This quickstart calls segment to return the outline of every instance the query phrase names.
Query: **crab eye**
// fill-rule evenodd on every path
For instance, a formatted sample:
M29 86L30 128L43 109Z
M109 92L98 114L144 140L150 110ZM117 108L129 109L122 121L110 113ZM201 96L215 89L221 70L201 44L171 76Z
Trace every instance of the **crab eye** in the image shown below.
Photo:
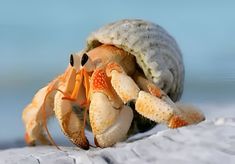
M72 53L70 56L70 65L73 66L74 66L74 58Z
M81 64L82 66L85 65L88 60L88 55L85 53L84 53L81 60Z

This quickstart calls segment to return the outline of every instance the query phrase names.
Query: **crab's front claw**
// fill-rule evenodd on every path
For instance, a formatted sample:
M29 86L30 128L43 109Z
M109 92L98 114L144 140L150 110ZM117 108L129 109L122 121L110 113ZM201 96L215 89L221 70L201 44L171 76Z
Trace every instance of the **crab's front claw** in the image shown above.
M178 105L174 104L168 96L165 96L161 98L156 97L144 91L140 91L139 94L138 98L136 101L136 108L137 112L153 121L160 123L162 123L168 125L168 127L172 128L176 128L187 125L199 123L205 119L204 115L197 109L189 106L183 105Z
M113 107L110 101L107 96L103 93L99 92L97 92L92 95L92 100L90 106L89 112L90 116L90 120L93 133L95 138L95 142L97 146L102 147L108 147L114 145L114 144L123 140L127 137L127 133L131 125L131 123L133 119L133 113L131 108L127 106L122 106L122 107L118 109Z
M73 111L72 103L78 104L86 100L85 89L82 85L77 85L83 82L81 78L82 76L81 72L77 73L73 67L69 66L64 73L57 77L45 87L39 90L34 97L32 101L24 110L22 116L26 131L25 136L25 140L28 145L35 145L38 141L43 144L48 144L50 143L56 146L56 145L51 136L47 127L47 120L50 116L55 115L59 122L62 130L71 140L75 144L85 149L89 149L89 144L85 136L84 132L85 122L82 117L77 116L83 116L85 110L77 111ZM67 97L75 101L71 102L70 100L63 99L63 97ZM47 132L47 138L44 134L44 131Z
M85 123L86 119L85 117L86 113L86 109L80 108L80 102L82 102L86 99L85 94L85 89L83 85L81 85L82 81L82 76L81 72L77 73L76 73L75 69L71 68L69 72L66 76L66 82L60 85L59 89L64 91L64 93L58 92L56 94L54 100L54 107L55 115L57 119L64 134L70 139L72 143L84 149L89 149L89 143L85 135ZM68 95L66 98L64 96Z
M111 146L120 141L121 141L127 137L127 133L130 127L133 117L133 113L130 107L125 106L112 87L110 80L106 73L104 69L98 69L94 71L91 80L91 101L89 111L90 122L95 139L96 146L105 147Z
M85 135L84 130L84 118L85 110L83 109L78 109L80 107L72 106L72 101L62 99L62 98L64 95L59 92L55 95L55 107L54 109L56 118L58 119L60 126L64 134L70 139L72 143L87 150L88 148L89 150L89 143ZM74 108L75 108L77 109L73 109Z

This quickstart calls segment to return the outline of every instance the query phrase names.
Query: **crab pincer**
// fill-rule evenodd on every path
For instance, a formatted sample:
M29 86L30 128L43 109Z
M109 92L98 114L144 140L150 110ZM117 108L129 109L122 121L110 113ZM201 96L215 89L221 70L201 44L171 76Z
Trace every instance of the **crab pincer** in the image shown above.
M84 116L85 112L82 113L80 118L73 110L74 106L80 106L81 102L86 102L86 91L84 86L78 84L86 81L82 79L84 75L76 71L70 64L65 72L61 75L56 78L45 87L39 90L34 97L32 102L24 109L22 117L25 124L26 130L25 139L26 143L30 145L34 145L38 141L42 144L51 144L55 145L59 148L54 141L48 130L47 125L47 121L51 116L55 115L63 132L74 144L79 146L85 149L89 149L89 143L85 136L85 121ZM45 133L45 132L47 133L47 138Z

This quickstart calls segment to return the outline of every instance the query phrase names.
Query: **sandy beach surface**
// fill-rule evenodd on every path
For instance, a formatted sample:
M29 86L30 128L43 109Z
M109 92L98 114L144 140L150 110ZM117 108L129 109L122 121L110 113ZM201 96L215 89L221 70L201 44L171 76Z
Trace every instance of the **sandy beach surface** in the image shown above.
M172 163L176 164L181 163L188 163L192 164L200 163L204 164L208 163L219 164L223 163L230 164L235 163L235 118L218 118L211 121L205 121L197 125L190 126L172 130L173 129L168 129L162 130L158 127L145 134L140 135L133 137L122 143L118 143L113 147L103 149L97 148L92 148L87 151L82 150L76 147L61 147L62 151L50 146L43 146L31 147L15 148L3 150L0 151L0 164L9 163L9 164L18 163L26 164L29 163L36 163L40 164L45 163L69 163L73 164L80 163L155 163Z

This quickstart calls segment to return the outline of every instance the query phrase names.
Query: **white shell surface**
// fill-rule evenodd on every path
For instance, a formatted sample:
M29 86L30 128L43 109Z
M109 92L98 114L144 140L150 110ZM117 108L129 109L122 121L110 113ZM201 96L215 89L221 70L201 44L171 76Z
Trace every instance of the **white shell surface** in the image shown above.
M173 101L177 101L181 96L183 90L184 76L184 66L181 52L176 42L173 37L168 34L163 28L156 24L147 21L136 19L125 19L111 23L101 28L94 32L88 37L86 51L90 50L102 44L111 44L123 49L136 57L136 60L138 64L142 69L146 77L151 80L159 87L165 91Z

